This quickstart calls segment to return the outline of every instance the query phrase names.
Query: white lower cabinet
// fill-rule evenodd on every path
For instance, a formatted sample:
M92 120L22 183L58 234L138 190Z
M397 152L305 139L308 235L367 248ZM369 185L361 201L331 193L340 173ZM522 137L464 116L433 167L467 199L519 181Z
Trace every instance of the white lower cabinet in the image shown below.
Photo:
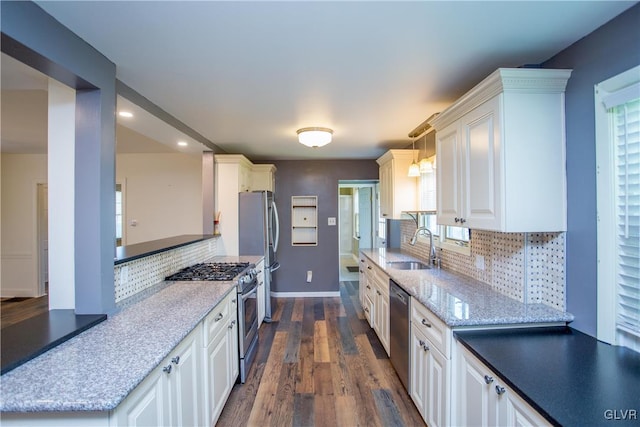
M204 381L205 425L209 426L215 424L223 408L237 378L239 371L238 340L237 295L232 291L219 306L208 315L204 322L205 336L204 359Z
M457 343L457 357L458 355L456 394L454 397L456 402L455 419L455 425L476 426L547 426L551 424L513 391L495 374L459 343Z
M426 308L412 298L412 304L410 356L410 388L409 393L424 420L430 427L445 426L449 425L450 411L450 361L447 356L449 352L445 346L451 341L447 339L434 339L432 331L436 330L446 334L451 334L451 330L445 327L443 323L425 315Z
M390 349L389 286L389 276L372 262L367 259L361 254L360 277L363 279L360 283L363 301L362 302L365 315L370 325L376 333L387 354L390 355Z
M115 417L118 425L129 426L141 426L160 425L183 426L199 425L203 420L202 401L198 399L201 388L202 369L199 356L200 352L202 335L201 328L197 326L167 357L125 400L115 411Z

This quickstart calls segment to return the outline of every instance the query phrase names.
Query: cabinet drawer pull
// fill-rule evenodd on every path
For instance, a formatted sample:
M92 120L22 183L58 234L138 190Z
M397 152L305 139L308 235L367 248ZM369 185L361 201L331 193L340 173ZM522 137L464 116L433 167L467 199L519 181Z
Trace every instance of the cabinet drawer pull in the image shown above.
M178 365L180 361L180 356L175 356L175 357L171 359L171 362L176 365Z
M460 218L460 223L463 224L466 222L466 219L462 218Z
M233 329L233 328L235 325L236 321L234 320L229 324L228 329Z
M372 270L372 267L371 266L367 266L367 269Z
M500 395L504 394L506 390L505 389L504 387L497 385L495 387L496 394Z
M381 295L381 292L378 290L376 290L377 294L380 295Z
M222 313L220 313L215 317L214 321L217 322L221 320L224 316Z
M366 287L367 289L371 289L371 288L368 284Z
M369 311L370 310L366 307L365 306L364 311L368 313Z
M433 326L431 324L427 322L427 320L423 318L421 324L429 328Z
M170 374L172 369L172 365L168 365L163 368L163 372L168 373L166 374Z
M485 374L484 379L485 383L488 384L492 383L494 381L493 377L486 375Z
M460 222L461 219L457 217L455 217L454 220L456 223Z

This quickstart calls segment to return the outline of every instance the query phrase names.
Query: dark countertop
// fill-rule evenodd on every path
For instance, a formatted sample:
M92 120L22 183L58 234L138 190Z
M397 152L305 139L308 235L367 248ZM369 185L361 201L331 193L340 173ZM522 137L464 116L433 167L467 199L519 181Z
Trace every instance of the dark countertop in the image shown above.
M603 425L610 421L615 425L640 424L640 354L622 347L608 345L569 327L550 327L476 331L453 332L457 339L468 349L499 376L534 408L553 424L567 426ZM624 414L630 415L632 419L622 419ZM608 420L607 415L618 418Z
M1 344L1 375L17 367L103 321L108 317L104 314L92 315L76 315L73 309L67 310L54 310L38 315L2 329Z
M131 245L116 247L116 254L114 260L114 264L116 265L159 253L197 242L218 237L218 235L183 235L173 237L155 240Z

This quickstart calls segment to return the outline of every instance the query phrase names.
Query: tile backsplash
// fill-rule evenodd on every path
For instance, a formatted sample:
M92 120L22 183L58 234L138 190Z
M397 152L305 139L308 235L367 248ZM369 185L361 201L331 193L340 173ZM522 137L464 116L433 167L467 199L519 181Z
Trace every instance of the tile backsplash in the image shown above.
M498 292L522 302L543 304L564 311L566 306L565 287L565 233L504 233L476 230L471 230L471 255L468 256L444 250L439 251L442 267L465 275L490 285ZM422 259L428 260L429 244L419 240L414 247L407 243L417 228L413 220L402 220L400 226L402 251ZM477 257L484 257L484 269L476 268Z
M164 280L164 278L184 268L205 260L216 255L216 249L217 245L214 239L209 239L136 260L114 266L115 296L115 302L117 303L142 291Z

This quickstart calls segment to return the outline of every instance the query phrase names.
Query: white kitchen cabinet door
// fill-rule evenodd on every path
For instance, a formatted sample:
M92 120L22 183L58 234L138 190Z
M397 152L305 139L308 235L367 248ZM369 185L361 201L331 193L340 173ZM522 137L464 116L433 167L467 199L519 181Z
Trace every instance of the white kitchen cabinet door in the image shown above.
M366 261L363 255L360 253L359 264L359 300L363 309L365 306L365 291L367 284L366 273L365 275L366 267Z
M427 383L426 420L428 426L433 427L444 427L449 425L450 400L449 393L449 361L427 340L428 350L426 351L428 360L427 367Z
M374 329L379 337L380 341L388 356L390 353L390 319L389 296L389 277L378 271L376 273L374 290L375 294L374 310L375 314Z
M202 368L200 360L202 345L201 341L202 335L200 328L195 329L172 351L164 363L165 367L172 366L171 372L166 374L170 385L171 417L173 426L190 426L199 425L203 422L204 414L201 397L202 391Z
M161 368L157 368L148 375L142 383L134 389L120 405L115 410L114 415L117 426L129 426L133 427L142 426L158 426L171 424L171 419L169 381L167 374Z
M462 174L460 165L462 144L458 127L458 123L456 122L436 134L436 146L438 166L436 170L437 200L437 218L438 224L460 225L455 219L461 217L462 213L462 209L461 205L462 201L461 186Z
M504 411L506 420L504 425L519 427L527 427L548 426L552 425L528 404L523 399L510 389L507 388L505 399L506 410Z
M428 394L428 353L424 350L424 346L428 341L419 329L415 328L412 323L411 328L410 363L410 391L409 393L422 417L426 419L428 403L427 404Z
M274 164L254 164L251 169L251 191L268 191L275 192L275 173L277 169Z
M390 150L376 160L379 165L380 193L380 213L381 217L389 219L402 219L402 211L413 211L417 210L417 179L414 177L408 177L408 171L409 167L414 160L414 156L419 155L417 150Z
M501 116L500 97L494 97L465 116L461 122L461 126L464 144L461 151L461 160L462 184L460 191L462 198L462 208L459 225L470 228L493 230L499 230L501 226L501 209L500 190L502 183L500 148L500 139L499 120Z
M480 361L459 343L457 343L458 363L458 370L455 401L457 410L455 423L459 425L480 426L547 426L551 424L505 384L503 380Z
M230 317L227 326L227 330L229 345L229 357L228 361L229 383L230 385L229 394L239 375L239 330L238 332L239 325L237 317L237 296L233 295L229 300L229 309ZM266 288L263 284L262 289Z
M206 425L211 426L216 422L223 408L231 388L228 369L229 365L229 359L231 351L228 332L225 327L215 336L209 345L205 349L206 360L205 361L205 391L206 413Z

